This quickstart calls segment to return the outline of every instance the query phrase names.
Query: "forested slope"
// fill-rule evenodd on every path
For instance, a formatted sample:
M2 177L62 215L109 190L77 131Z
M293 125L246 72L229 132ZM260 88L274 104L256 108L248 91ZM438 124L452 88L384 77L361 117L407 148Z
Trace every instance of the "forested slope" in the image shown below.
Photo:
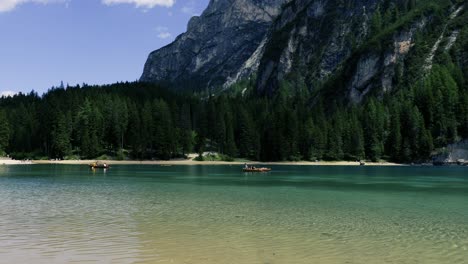
M333 23L330 37L320 45L322 28L318 32L314 26L321 22L338 23L342 19L333 14L325 15L326 7L316 6L316 1L296 0L283 5L261 53L258 72L214 93L194 93L173 88L170 83L158 84L142 82L95 86L54 88L40 96L35 93L0 99L0 149L18 158L63 157L95 158L105 154L119 158L152 159L167 159L181 156L189 152L211 150L224 154L225 159L236 157L267 161L288 160L334 160L383 159L399 162L429 162L433 153L449 144L468 138L468 22L466 1L338 1L342 12L349 10L356 20L357 4L367 4L368 34L357 39L359 30L340 31L337 25ZM344 34L333 37L335 30Z

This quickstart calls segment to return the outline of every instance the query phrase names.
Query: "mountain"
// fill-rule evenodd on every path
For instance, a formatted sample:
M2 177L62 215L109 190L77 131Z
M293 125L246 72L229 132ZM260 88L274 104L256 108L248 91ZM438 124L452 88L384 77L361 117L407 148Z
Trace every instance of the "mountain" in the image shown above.
M168 83L181 89L191 89L195 90L214 87L228 86L242 77L248 76L257 70L259 53L265 42L265 36L275 18L279 14L281 6L287 0L211 0L207 8L200 16L193 17L188 24L187 32L181 35L171 44L151 53L146 63L141 80L148 82L157 82Z
M272 26L258 72L257 86L258 92L270 94L280 88L282 80L290 80L294 85L303 84L309 91L318 90L330 84L338 97L344 97L353 102L360 102L368 93L383 94L392 90L404 81L414 82L414 75L422 76L431 69L436 53L442 51L449 51L456 41L460 30L455 21L463 21L461 17L466 5L462 2L436 1L338 0L334 1L306 0L295 0L284 6L280 15ZM417 66L417 74L412 70Z
M439 164L466 159L468 134L468 17L466 0L312 0L268 1L246 0L212 0L202 16L191 19L187 32L178 37L175 42L150 54L141 82L116 84L105 86L61 87L52 89L40 97L35 92L0 98L0 154L4 152L17 159L68 158L94 159L111 155L119 159L167 159L184 157L186 153L220 152L219 159L229 161L235 158L266 161L334 160L386 160L405 163L434 161ZM191 90L201 92L195 96L187 92ZM206 97L206 92L218 94Z
M249 0L212 0L201 16L192 18L185 33L181 35L171 44L151 53L146 63L141 81L167 83L174 87L187 90L226 89L240 80L256 76L256 89L259 94L273 94L282 87L300 89L335 97L356 103L360 103L367 94L382 95L400 86L412 83L429 72L438 54L464 44L458 41L464 26L466 5L465 1L419 0L274 0L265 1ZM463 53L460 63L466 66L466 47L457 50Z

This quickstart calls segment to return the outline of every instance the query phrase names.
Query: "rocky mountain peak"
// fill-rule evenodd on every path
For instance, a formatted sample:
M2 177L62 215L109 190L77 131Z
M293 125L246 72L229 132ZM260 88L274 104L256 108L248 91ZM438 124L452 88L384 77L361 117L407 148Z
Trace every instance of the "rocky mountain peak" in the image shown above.
M150 54L145 66L141 81L168 83L172 87L188 90L226 89L240 80L252 76L256 77L256 89L259 94L273 94L283 86L310 91L334 90L328 96L346 100L352 103L359 103L369 94L380 95L392 91L395 87L407 85L423 74L417 73L430 70L439 51L449 52L462 34L459 18L464 16L466 5L457 1L437 2L433 1L339 0L212 0L200 17L193 17L189 22L187 32L179 36L173 43ZM426 51L425 46L433 47Z
M141 81L168 83L181 89L188 89L197 90L218 87L222 87L225 83L249 74L256 70L257 62L250 62L250 68L246 71L245 64L254 54L259 58L258 50L271 24L279 13L282 4L289 0L211 0L206 10L198 17L194 17L189 21L187 31L176 38L174 42L150 54L145 66Z

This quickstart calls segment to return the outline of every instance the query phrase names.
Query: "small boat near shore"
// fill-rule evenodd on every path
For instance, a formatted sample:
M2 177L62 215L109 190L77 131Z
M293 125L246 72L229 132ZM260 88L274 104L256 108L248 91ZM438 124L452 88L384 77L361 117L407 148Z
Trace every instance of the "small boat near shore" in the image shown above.
M243 168L243 171L246 172L270 172L271 170L271 168L264 168L266 167L260 168L251 167L247 168Z
M111 167L109 165L105 163L101 163L95 162L96 163L89 164L89 167L93 169L107 169Z

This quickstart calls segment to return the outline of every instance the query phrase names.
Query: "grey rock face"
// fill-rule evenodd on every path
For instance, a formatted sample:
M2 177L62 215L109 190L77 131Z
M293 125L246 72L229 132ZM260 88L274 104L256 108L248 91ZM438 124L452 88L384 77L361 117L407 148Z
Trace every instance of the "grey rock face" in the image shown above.
M269 41L266 46L266 53L261 62L258 72L257 86L260 93L273 93L278 87L281 80L293 70L297 72L302 70L301 74L311 86L313 82L318 83L335 73L338 68L351 54L353 47L361 44L368 36L369 18L376 9L381 0L347 0L343 1L337 0L292 0L278 17L270 34Z
M382 0L292 0L282 11L273 25L268 37L268 41L265 46L265 51L257 72L257 91L261 94L272 94L278 89L285 78L297 83L304 84L309 91L321 87L332 77L337 77L340 82L340 94L335 94L341 98L345 98L352 103L360 103L365 96L370 93L381 95L392 90L397 84L398 78L405 74L405 68L406 59L415 44L415 37L418 33L426 31L435 26L430 14L414 17L414 21L402 27L397 27L391 32L371 32L372 19L380 7L390 2ZM459 32L455 30L448 38L442 31L441 36L428 56L428 66L432 65L433 58L442 43L446 43L445 50L450 49L456 42ZM448 21L455 19L465 7L461 6L452 11L447 17ZM302 78L299 83L294 79L298 78Z
M195 17L190 20L186 33L182 34L171 44L151 53L145 65L141 80L151 82L166 82L181 89L190 89L194 90L226 86L243 77L248 76L257 70L263 47L266 32L275 18L279 14L281 5L289 0L211 0L207 8L200 17Z
M468 140L466 140L453 144L452 144L443 149L441 152L434 156L433 155L433 160L435 163L442 164L446 164L455 163L462 160L464 162L468 162Z
M410 51L414 44L414 37L417 31L423 29L427 22L425 18L415 23L407 30L396 32L393 36L393 44L381 54L370 53L361 56L353 76L353 78L348 88L350 101L354 103L360 103L367 93L374 88L380 88L381 92L383 93L391 91L394 87L393 80L396 74L397 69L397 64L403 61Z
M360 102L366 94L370 91L372 83L371 83L373 79L377 73L379 69L380 58L376 54L372 54L367 57L362 57L358 63L356 71L350 84L350 89L349 87L350 92L349 97L353 102Z
M385 0L211 0L208 7L200 17L194 17L189 22L187 32L181 35L171 44L151 53L146 63L141 81L169 83L171 87L189 90L226 89L241 79L256 75L256 89L259 94L273 94L285 79L311 91L326 86L339 86L334 96L347 99L351 103L360 103L368 93L380 95L393 90L405 72L408 58L415 43L416 36L434 27L431 15L416 16L404 26L399 26L389 31L372 30L373 19L380 7L391 3ZM429 66L440 45L447 51L456 43L460 32L454 28L453 32L442 33L428 57ZM463 6L454 9L446 16L450 20L455 19L463 10ZM339 80L338 85L332 81Z

